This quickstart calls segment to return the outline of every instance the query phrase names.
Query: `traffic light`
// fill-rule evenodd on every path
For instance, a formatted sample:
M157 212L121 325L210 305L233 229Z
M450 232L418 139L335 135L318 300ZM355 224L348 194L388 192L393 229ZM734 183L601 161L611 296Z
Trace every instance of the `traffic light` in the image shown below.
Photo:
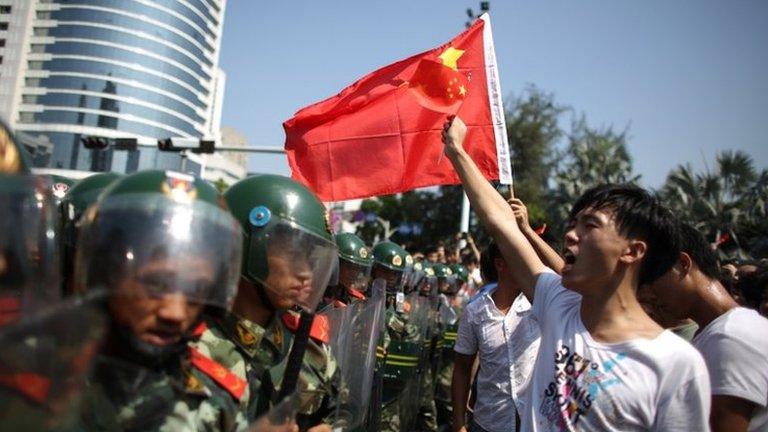
M103 137L89 136L81 137L81 142L85 148L90 149L97 149L102 150L107 148L109 144L109 140Z
M158 149L161 151L181 151L181 149L178 149L174 147L171 137L166 139L162 139L157 141Z
M195 138L190 138L172 137L174 138L169 138L158 140L158 149L162 151L178 152L187 151L198 154L203 153L212 154L215 150L215 141L211 140L206 140Z
M199 153L213 154L215 150L215 141L211 140L200 140L199 145L197 149L192 149L192 152L194 153L201 154Z
M138 144L137 139L133 138L116 138L114 144L114 150L122 150L133 151L137 150Z

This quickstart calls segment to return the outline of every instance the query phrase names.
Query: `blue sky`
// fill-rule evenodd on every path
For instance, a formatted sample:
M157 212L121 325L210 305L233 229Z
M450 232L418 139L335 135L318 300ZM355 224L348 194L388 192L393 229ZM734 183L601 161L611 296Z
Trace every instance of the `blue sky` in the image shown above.
M751 155L759 168L768 167L768 2L760 0L680 0L590 1L492 0L491 13L503 94L520 93L529 83L554 94L556 100L586 114L588 122L595 126L614 126L618 131L629 125L629 151L645 186L659 187L671 168L689 161L697 170L712 165L715 153L725 149L742 149ZM282 123L300 108L334 94L363 75L382 66L445 42L464 29L466 7L477 8L478 2L444 0L371 2L349 1L288 1L271 3L242 0L228 0L220 64L228 75L222 124L241 130L253 145L284 145ZM249 158L249 171L290 175L285 156L256 155ZM560 124L567 129L571 119L565 116Z

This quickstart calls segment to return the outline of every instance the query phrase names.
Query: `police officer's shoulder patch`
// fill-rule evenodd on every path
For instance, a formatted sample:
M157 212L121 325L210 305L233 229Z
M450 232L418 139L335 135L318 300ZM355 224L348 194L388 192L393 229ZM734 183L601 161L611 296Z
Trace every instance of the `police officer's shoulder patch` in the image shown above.
M243 395L247 387L247 383L218 362L206 356L193 347L189 347L190 360L192 365L197 369L209 377L225 390L232 395L235 399L239 401Z
M358 252L360 257L364 259L368 257L368 251L366 247L361 247Z
M399 255L395 255L392 259L392 264L396 266L401 266L402 264L402 259Z

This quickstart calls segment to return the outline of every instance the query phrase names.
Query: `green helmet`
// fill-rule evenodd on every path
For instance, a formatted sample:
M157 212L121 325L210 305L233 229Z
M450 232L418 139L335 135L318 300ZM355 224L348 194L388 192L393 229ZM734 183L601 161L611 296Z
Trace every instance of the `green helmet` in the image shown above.
M109 185L121 177L121 174L108 172L109 173L98 173L85 178L79 181L72 186L64 196L61 202L63 238L64 243L70 246L74 247L76 239L76 224L80 217L90 205L95 203L100 193Z
M452 269L447 265L442 263L436 263L432 265L437 280L440 293L448 295L455 295L458 290L458 285L456 282L456 277L453 273Z
M338 251L329 227L328 214L323 204L308 188L289 178L276 175L257 175L240 181L231 186L224 195L232 213L242 226L244 236L242 277L252 283L257 283L277 296L284 297L289 293L268 280L271 267L279 264L271 257L285 257L291 265L291 274L286 276L296 278L297 292L290 294L295 302L307 310L313 310L319 301L327 285L337 283L330 279L337 274L338 262ZM274 266L272 274L278 278L278 268Z
M360 291L364 291L369 279L371 269L373 262L373 257L364 242L357 235L350 233L340 233L335 236L335 240L339 251L339 284L348 289L351 288Z
M422 275L417 284L419 291L419 293L425 296L431 296L437 294L437 279L435 275L434 269L434 265L428 262L427 260L422 263Z
M40 308L50 306L60 299L60 290L58 248L56 241L57 214L49 179L31 175L28 155L5 124L0 121L0 301L5 305L0 312L0 326L33 313Z
M339 258L362 266L366 266L370 267L373 263L373 256L361 238L352 233L340 233L335 236L335 241L339 251Z
M102 289L122 295L147 295L137 290L143 289L152 296L180 293L191 302L228 309L233 302L240 270L241 240L240 227L228 212L216 190L200 178L170 171L151 170L132 174L115 181L104 190L96 203L87 210L81 221L81 233L75 258L75 287L81 291ZM132 280L131 287L138 292L126 292L121 289L123 280Z
M382 266L391 270L401 272L405 271L407 262L406 258L408 254L405 250L395 243L388 241L382 241L374 246L373 251L374 261L374 265Z
M373 250L374 262L372 269L372 278L382 278L386 280L388 292L399 291L404 281L403 278L406 267L406 260L407 252L397 244L389 241L383 241L374 246Z
M79 181L70 188L64 196L60 203L61 224L62 268L62 275L64 280L65 292L72 293L71 280L79 226L78 221L87 208L96 202L99 195L107 186L122 176L116 173L98 173L85 178Z
M469 273L465 266L461 264L452 264L448 267L450 267L453 273L459 281L466 284L469 280Z
M52 183L51 190L53 195L58 203L61 203L64 197L77 181L71 178L58 175L50 175Z

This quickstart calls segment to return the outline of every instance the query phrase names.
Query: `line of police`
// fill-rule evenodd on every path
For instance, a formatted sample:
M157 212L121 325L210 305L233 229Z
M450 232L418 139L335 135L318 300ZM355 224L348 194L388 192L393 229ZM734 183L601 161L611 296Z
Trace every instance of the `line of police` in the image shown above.
M451 362L459 312L454 297L467 275L465 268L414 262L405 250L390 241L377 244L371 251L355 234L332 235L324 205L305 187L282 176L262 175L247 178L230 187L223 196L200 178L167 171L145 171L124 176L111 173L96 174L76 183L59 202L53 198L51 181L29 173L28 157L4 125L0 129L0 430L437 430L437 424L449 422ZM304 337L306 341L296 392L281 391L285 371L291 367L291 349ZM302 334L301 311L317 313L309 330Z

